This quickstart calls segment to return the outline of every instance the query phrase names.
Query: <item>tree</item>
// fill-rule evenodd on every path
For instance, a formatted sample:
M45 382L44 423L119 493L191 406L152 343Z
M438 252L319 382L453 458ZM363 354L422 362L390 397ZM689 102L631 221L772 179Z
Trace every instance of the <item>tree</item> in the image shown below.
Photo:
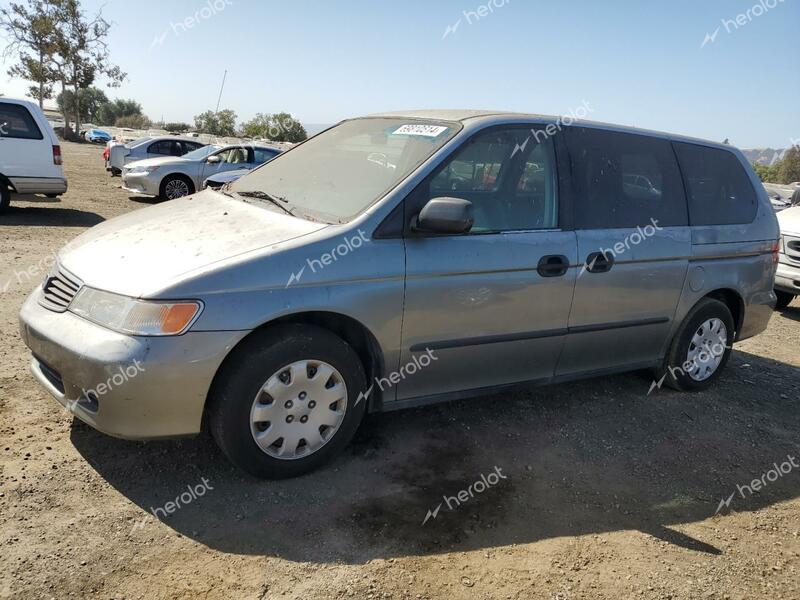
M142 114L135 114L131 115L127 115L117 118L114 125L118 127L137 129L148 129L152 124L149 118Z
M236 133L236 113L231 110L227 109L215 113L214 111L206 111L194 117L195 127L198 131L212 135L233 137Z
M753 164L754 169L762 182L777 183L778 181L778 170L776 165Z
M73 110L76 132L80 130L81 118L81 103L80 90L92 84L98 75L104 75L109 81L109 87L118 87L127 75L109 61L109 53L106 40L111 25L102 16L102 9L90 21L82 11L78 0L49 0L57 3L58 9L57 13L58 27L56 38L56 62L63 93L70 86L74 94L74 105ZM69 124L69 117L65 114L65 121Z
M0 9L0 29L4 32L8 42L3 52L4 60L16 52L18 61L8 69L8 75L30 81L37 84L29 88L29 94L38 101L41 108L45 99L53 98L53 83L57 78L54 57L57 48L58 0L27 0L27 6L11 2L8 7Z
M778 182L786 184L800 181L800 146L793 146L787 150L782 160L778 166Z
M251 120L242 125L242 134L247 137L264 138L274 141L289 142L299 142L307 139L307 132L300 122L292 117L290 113L283 112L275 114L267 114L259 113Z
M117 99L103 104L99 107L97 114L97 125L115 125L118 119L138 115L143 115L142 106L134 100Z
M179 133L188 131L191 129L191 125L187 123L177 122L170 122L165 124L163 128L167 131L173 133Z
M75 103L75 96L74 92L70 90L66 90L60 93L56 98L59 108L63 114L73 114L79 109L82 122L90 122L96 124L112 124L110 123L100 123L98 119L98 114L103 106L109 103L108 99L102 90L93 87L89 87L78 91L79 102Z

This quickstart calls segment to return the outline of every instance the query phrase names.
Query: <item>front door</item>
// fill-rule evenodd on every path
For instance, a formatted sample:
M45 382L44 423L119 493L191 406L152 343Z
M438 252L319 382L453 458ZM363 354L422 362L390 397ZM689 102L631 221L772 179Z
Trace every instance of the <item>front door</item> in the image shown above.
M551 378L565 338L575 280L576 244L574 231L560 231L558 171L556 165L556 143L542 131L524 127L489 128L469 139L406 199L406 217L413 217L430 198L457 197L473 203L475 222L470 232L460 235L426 235L407 231L405 241L407 274L399 376L395 377L397 401ZM390 400L393 396L384 389L384 398Z

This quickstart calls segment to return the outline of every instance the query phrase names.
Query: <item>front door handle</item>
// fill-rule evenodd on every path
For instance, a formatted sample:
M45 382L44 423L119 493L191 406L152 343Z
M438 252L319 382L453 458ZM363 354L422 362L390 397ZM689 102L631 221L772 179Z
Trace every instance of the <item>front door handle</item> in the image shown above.
M569 261L567 257L563 255L548 255L541 258L538 264L537 271L541 277L559 277L564 275L567 273L569 266Z
M594 252L588 255L586 262L586 271L593 273L606 273L612 269L615 261L613 254L609 251L604 252Z

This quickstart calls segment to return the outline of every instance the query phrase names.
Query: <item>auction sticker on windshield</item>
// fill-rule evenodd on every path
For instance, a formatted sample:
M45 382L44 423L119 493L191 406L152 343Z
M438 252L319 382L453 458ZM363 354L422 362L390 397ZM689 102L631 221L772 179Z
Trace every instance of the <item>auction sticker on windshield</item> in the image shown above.
M422 124L407 124L394 131L392 135L412 135L430 137L437 137L444 132L448 130L448 127Z

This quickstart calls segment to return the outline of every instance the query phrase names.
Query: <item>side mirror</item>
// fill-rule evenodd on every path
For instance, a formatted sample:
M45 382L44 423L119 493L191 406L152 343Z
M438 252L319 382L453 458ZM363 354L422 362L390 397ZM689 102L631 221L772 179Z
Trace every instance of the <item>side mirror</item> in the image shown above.
M212 155L207 158L207 163L212 164L217 164L221 163L221 157L218 155Z
M468 232L474 224L473 207L472 203L464 199L447 197L433 198L424 206L413 225L414 230L427 232L449 234L458 234Z

